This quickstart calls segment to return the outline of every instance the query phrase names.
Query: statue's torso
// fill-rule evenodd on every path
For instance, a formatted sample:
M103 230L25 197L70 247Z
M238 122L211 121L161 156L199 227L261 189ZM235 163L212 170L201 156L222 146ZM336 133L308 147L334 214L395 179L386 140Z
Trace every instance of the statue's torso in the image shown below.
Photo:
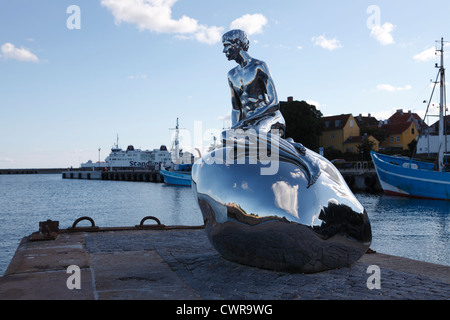
M255 59L253 59L248 65L243 68L239 66L231 70L228 75L229 82L234 92L235 105L233 107L242 112L242 118L245 118L250 115L253 111L267 102L265 97L267 93L266 84L268 76L265 70L265 63Z

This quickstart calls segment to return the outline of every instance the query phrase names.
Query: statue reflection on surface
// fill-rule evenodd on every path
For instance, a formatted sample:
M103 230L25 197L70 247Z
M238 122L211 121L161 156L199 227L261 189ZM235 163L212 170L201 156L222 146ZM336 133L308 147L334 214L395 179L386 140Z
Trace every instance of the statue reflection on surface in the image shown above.
M222 146L205 155L192 166L192 188L203 216L206 232L211 243L224 258L240 263L257 267L281 271L298 272L316 272L350 265L359 259L367 250L371 242L371 227L366 211L353 194L336 168L326 159L289 138L284 140L285 122L281 113L275 86L266 62L252 58L248 53L249 41L243 30L231 30L223 35L223 51L228 59L236 61L238 65L228 72L228 82L231 90L232 104L232 128L222 133ZM277 163L276 170L268 174L262 174L265 164L263 155L266 148L276 152L277 158L270 161Z

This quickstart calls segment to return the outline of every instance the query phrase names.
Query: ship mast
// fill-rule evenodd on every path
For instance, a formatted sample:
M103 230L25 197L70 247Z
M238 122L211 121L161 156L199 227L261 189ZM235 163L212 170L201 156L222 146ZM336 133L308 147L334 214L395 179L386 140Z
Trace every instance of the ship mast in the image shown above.
M178 162L179 156L179 122L177 117L176 129L175 140L175 155L176 163Z
M444 56L444 41L441 37L441 49L437 51L439 51L441 55L440 68L440 97L439 120L439 144L438 165L438 169L441 173L444 168L444 148L445 150L444 143L444 111L446 107L445 105L445 79Z
M175 130L175 135L171 151L174 152L174 156L173 163L175 164L179 164L179 151L180 153L179 146L179 118L177 118L176 127L173 129L170 130Z

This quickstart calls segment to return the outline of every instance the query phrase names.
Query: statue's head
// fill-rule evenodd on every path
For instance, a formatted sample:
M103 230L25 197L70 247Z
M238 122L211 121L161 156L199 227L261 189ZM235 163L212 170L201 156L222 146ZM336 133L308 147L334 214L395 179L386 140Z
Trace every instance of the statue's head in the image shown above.
M235 29L225 33L222 37L222 41L224 44L227 40L228 41L237 45L241 47L244 51L248 51L249 45L249 40L246 33L243 30Z
M227 32L222 36L222 40L224 47L223 51L226 55L229 60L235 60L236 56L239 52L241 50L247 51L249 47L249 40L245 32L239 29L235 29Z

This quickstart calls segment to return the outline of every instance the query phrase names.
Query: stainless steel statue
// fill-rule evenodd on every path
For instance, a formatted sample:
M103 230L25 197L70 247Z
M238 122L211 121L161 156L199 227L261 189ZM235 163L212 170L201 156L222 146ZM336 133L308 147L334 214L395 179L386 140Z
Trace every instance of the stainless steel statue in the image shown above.
M232 30L223 35L224 52L229 60L235 60L238 65L227 74L232 96L232 128L222 133L222 146L205 155L194 164L192 172L192 188L202 213L208 238L219 253L227 259L247 265L281 271L310 273L346 266L356 262L367 250L371 241L371 227L366 211L353 194L338 171L328 160L290 139L284 139L285 126L273 80L265 62L252 58L248 53L249 42L245 33L240 30Z

